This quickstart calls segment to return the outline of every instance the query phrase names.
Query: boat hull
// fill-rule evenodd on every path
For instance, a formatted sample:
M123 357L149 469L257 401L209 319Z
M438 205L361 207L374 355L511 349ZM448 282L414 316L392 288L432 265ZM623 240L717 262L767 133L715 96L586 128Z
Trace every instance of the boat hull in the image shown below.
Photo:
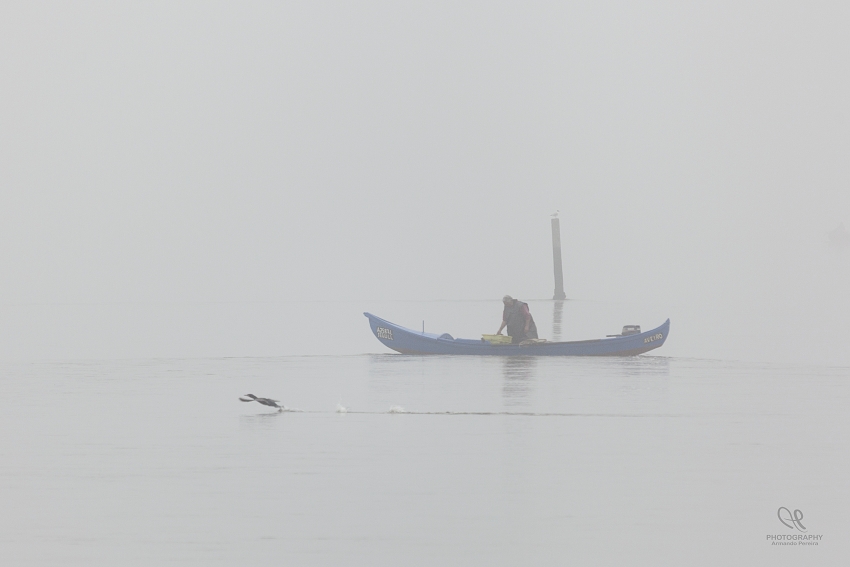
M548 342L526 345L493 345L482 340L456 339L447 334L439 335L412 330L395 324L368 313L363 313L368 319L373 333L382 344L399 353L406 354L465 355L492 356L635 356L659 348L666 341L669 331L670 323L669 319L659 327L639 334L581 341L561 342Z

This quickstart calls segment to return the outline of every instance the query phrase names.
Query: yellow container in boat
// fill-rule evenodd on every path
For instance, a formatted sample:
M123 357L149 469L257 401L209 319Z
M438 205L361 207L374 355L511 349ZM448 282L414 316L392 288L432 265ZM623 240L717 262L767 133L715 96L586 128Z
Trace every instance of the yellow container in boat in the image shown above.
M510 336L501 335L483 334L481 339L492 344L511 344L512 340Z

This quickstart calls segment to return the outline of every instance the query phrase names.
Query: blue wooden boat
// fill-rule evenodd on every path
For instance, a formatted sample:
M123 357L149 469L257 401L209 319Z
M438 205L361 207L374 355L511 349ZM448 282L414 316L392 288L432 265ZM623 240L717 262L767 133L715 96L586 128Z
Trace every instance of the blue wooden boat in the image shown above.
M562 342L543 342L525 345L509 344L496 345L483 340L457 339L446 333L442 334L425 333L400 326L380 318L367 312L363 314L368 318L371 329L380 342L392 350L405 354L525 356L627 356L638 355L660 347L666 341L669 331L670 323L669 319L659 327L645 332L607 337L602 339Z

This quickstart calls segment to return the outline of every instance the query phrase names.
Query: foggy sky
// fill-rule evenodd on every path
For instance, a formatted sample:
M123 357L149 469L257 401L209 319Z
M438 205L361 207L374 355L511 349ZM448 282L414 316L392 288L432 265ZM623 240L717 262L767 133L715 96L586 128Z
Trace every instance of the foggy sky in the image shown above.
M736 344L788 324L809 343L824 335L838 350L850 340L850 256L829 247L826 232L850 220L849 6L845 3L736 2L362 3L4 3L0 11L0 315L1 334L30 357L85 356L93 350L60 349L39 341L39 320L60 335L64 324L43 314L63 305L162 304L199 313L197 327L204 327L201 303L317 300L463 299L552 297L549 214L561 210L567 296L574 299L660 304L657 324L679 308L693 329L737 319ZM78 342L134 326L131 316L113 315L76 333ZM169 354L209 354L186 337L172 339ZM259 337L287 323L259 319L250 332ZM850 364L846 355L817 353L816 360ZM164 352L142 346L121 353L153 357ZM793 346L795 336L783 333L776 354ZM719 348L707 355L734 355Z

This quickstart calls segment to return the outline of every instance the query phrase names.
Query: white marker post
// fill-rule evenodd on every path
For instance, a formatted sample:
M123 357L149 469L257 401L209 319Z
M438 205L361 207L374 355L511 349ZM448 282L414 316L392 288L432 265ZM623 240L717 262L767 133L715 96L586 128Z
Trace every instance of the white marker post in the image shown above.
M558 214L556 212L551 221L552 227L553 254L555 287L553 300L563 300L567 298L564 291L561 249L560 230Z

